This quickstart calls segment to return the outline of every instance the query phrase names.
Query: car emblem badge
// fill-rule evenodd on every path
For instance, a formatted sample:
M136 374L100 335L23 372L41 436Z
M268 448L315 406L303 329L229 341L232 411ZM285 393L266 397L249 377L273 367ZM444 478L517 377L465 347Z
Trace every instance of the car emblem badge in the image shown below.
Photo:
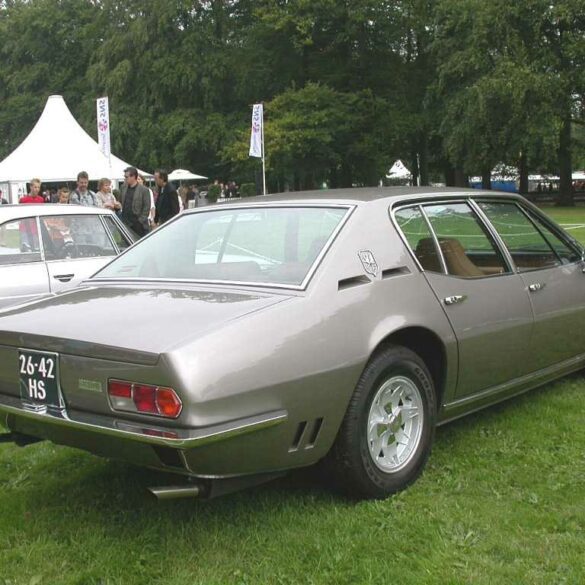
M79 390L83 390L85 391L101 393L102 391L102 385L100 381L83 379L80 378L78 381L78 386Z
M377 276L379 269L378 265L372 252L368 250L363 250L358 252L358 255L366 273L370 274L375 277Z

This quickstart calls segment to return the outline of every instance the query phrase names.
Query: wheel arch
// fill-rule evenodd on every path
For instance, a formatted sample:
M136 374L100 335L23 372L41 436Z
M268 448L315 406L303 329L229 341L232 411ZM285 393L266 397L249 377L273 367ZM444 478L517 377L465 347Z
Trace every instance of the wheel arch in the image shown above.
M370 358L390 345L397 345L405 347L417 354L424 362L430 372L436 392L436 399L437 409L440 408L446 385L447 365L447 356L446 347L437 334L427 328L419 326L412 326L395 331L389 334L380 341L372 353Z

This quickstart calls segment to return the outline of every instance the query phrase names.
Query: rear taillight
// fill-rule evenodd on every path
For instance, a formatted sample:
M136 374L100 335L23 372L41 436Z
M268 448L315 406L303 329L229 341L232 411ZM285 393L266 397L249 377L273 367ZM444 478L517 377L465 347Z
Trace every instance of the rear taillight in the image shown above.
M136 412L171 418L177 418L182 410L182 402L172 388L155 386L110 379L108 382L108 394L113 409L130 412Z

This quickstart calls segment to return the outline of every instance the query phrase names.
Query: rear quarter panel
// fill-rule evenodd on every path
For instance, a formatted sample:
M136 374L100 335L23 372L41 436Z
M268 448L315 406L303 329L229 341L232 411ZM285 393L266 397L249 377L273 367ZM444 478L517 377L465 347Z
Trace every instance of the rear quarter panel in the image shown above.
M357 208L315 274L306 291L283 302L233 322L198 341L175 349L166 356L173 365L187 400L185 422L190 425L208 424L282 408L289 412L287 427L288 439L284 444L270 446L275 452L275 460L289 460L288 466L307 464L323 456L329 449L336 435L354 388L369 358L389 334L411 326L425 327L444 341L448 363L445 398L455 385L457 355L454 335L438 301L406 250L388 216L387 204L383 201ZM304 421L310 422L323 418L319 441L308 449L290 452L290 446L299 424ZM361 250L371 250L378 265L378 273L363 284L340 290L339 280L367 275L358 255ZM382 279L382 271L403 267L403 273Z

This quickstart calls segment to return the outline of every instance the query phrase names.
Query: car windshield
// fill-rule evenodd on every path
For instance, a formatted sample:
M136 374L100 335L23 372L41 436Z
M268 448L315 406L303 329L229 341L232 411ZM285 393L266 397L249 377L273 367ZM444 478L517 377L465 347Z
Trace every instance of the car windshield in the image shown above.
M348 213L349 207L269 207L217 209L186 214L141 242L96 274L93 278L124 279L176 279L302 286L312 267Z

